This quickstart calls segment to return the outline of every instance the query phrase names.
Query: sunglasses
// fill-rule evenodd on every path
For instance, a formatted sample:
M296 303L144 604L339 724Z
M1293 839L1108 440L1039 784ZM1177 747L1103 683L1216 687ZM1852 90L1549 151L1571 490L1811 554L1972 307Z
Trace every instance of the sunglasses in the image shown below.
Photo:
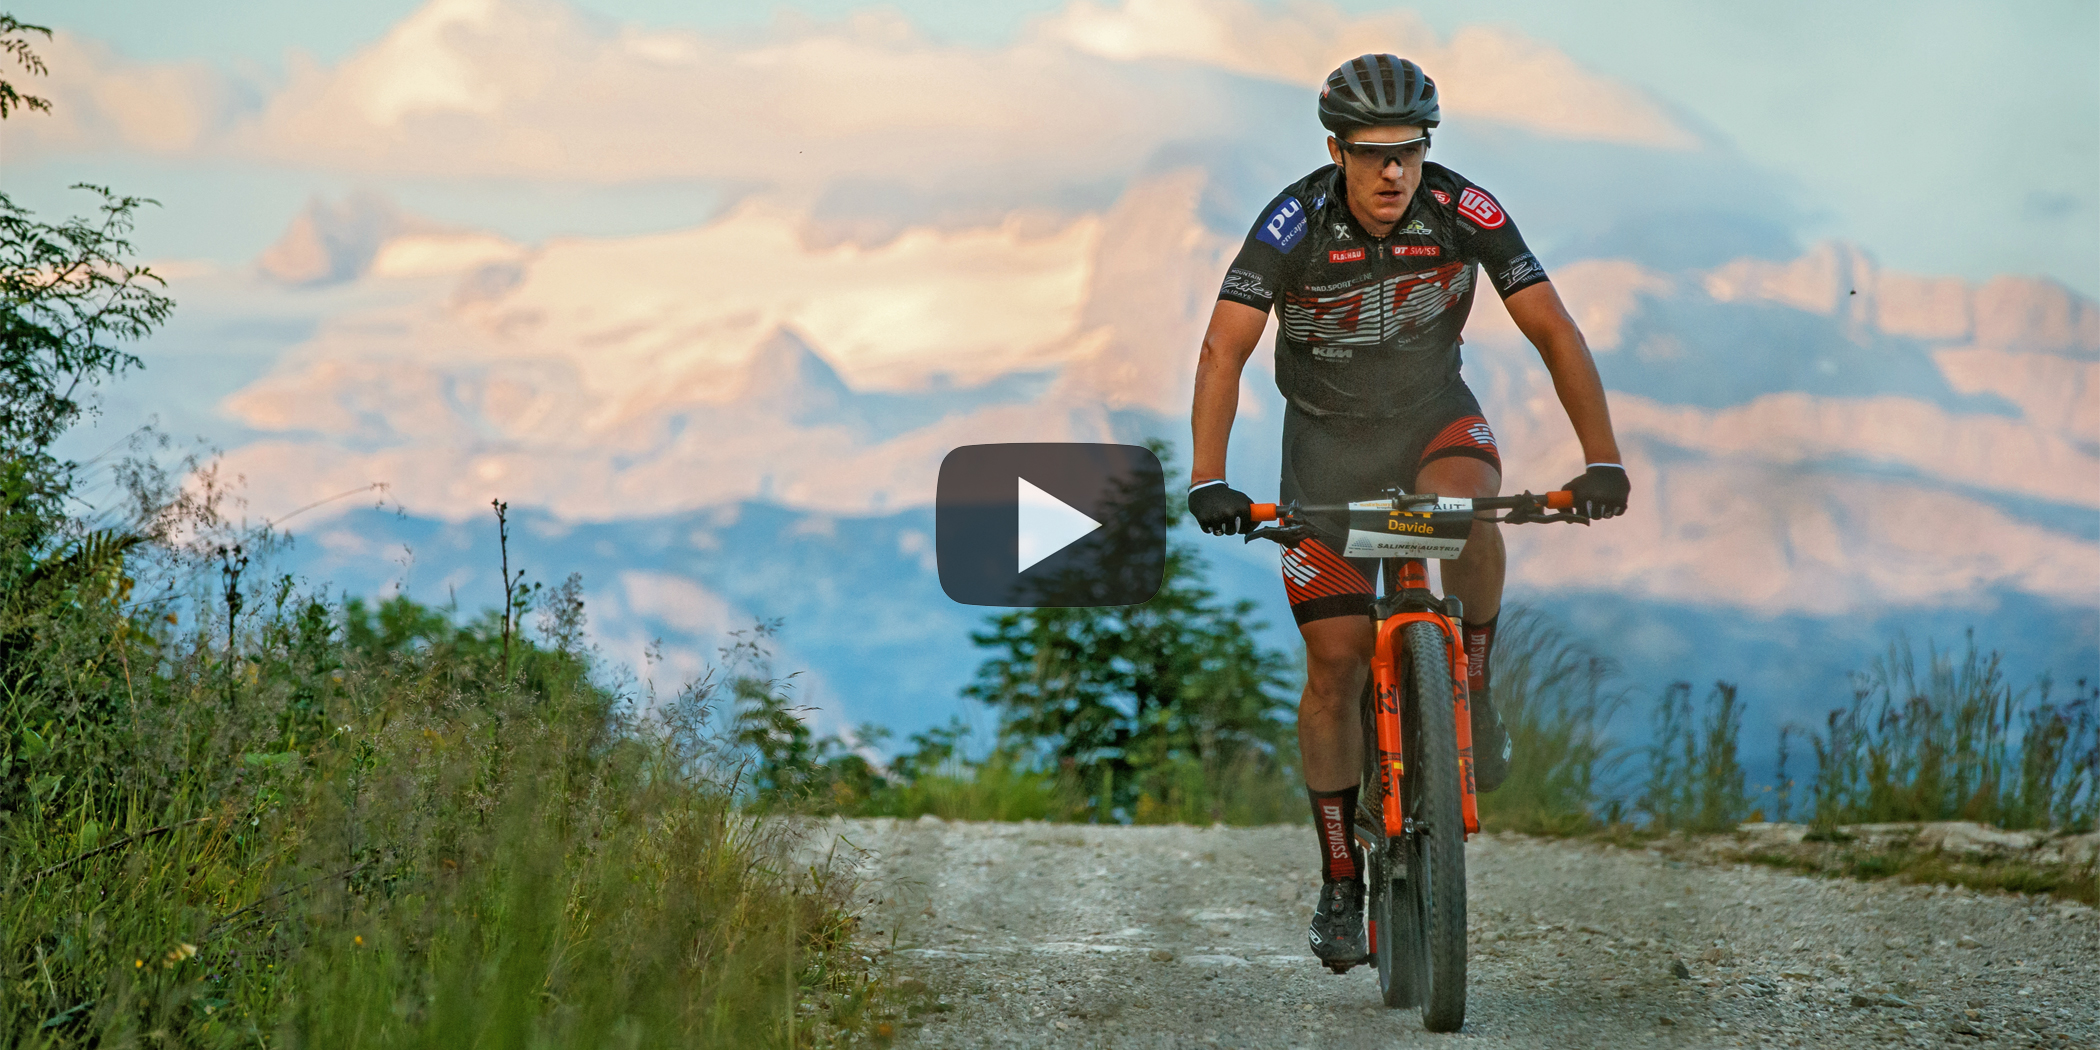
M1429 148L1431 136L1426 132L1419 137L1401 142L1349 142L1336 137L1335 141L1341 150L1358 159L1373 161L1381 172L1388 164L1399 163L1404 166L1420 160Z

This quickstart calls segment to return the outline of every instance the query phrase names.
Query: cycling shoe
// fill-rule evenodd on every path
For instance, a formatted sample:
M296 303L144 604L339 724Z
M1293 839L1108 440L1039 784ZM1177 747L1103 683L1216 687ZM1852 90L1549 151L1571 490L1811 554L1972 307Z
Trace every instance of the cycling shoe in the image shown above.
M1309 932L1310 947L1321 962L1337 972L1344 972L1350 967L1370 960L1364 925L1364 891L1361 884L1353 880L1325 881Z

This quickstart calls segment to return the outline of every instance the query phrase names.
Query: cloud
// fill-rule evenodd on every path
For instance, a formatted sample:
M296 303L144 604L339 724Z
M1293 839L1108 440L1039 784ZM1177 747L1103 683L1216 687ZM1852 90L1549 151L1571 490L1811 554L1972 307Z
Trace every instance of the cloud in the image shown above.
M1353 18L1325 6L1135 0L1113 7L1076 2L998 48L939 44L885 13L714 35L621 28L548 0L433 0L372 45L337 64L295 63L280 82L241 89L199 68L137 65L70 37L56 120L9 122L11 151L119 145L373 176L572 181L702 180L733 188L727 209L700 226L636 236L559 238L532 246L406 213L377 195L310 204L256 266L273 303L309 296L319 325L222 407L252 434L228 454L259 509L290 508L379 479L412 514L458 520L498 496L578 522L729 508L743 500L866 515L927 504L941 456L966 442L1110 440L1144 429L1182 432L1199 334L1251 208L1315 154L1308 90L1339 57L1395 49L1424 61L1450 97L1449 159L1491 183L1520 218L1605 364L1626 456L1640 486L1631 518L1599 529L1512 530L1528 582L1562 592L1590 588L1775 613L1943 602L1995 586L2080 603L2100 550L2084 533L2021 508L2100 508L2100 308L2050 282L2005 278L1979 283L1882 271L1863 250L1834 242L1799 253L1784 234L1789 196L1763 172L1697 140L1652 99L1507 32L1472 28L1443 41L1408 13ZM1513 485L1552 485L1581 461L1549 379L1491 294L1481 296L1467 334L1467 372L1501 435ZM1235 469L1259 492L1279 422L1256 360L1234 445ZM636 576L607 598L643 618L702 603L660 579ZM1305 157L1277 145L1283 128L1302 129Z
M1469 29L1443 44L1412 14L1352 19L1321 3L1270 14L1250 4L1197 5L1184 0L1135 0L1117 9L1079 1L1011 44L987 47L935 43L898 15L869 11L831 22L787 18L760 32L649 30L609 23L554 0L431 0L373 43L332 66L295 56L281 81L237 80L201 66L130 62L91 42L64 36L53 49L55 116L8 129L26 156L100 146L185 155L220 155L330 171L457 179L497 177L599 183L684 179L810 195L831 187L871 183L904 191L1046 197L1143 173L1161 151L1261 132L1286 97L1312 144L1311 91L1335 61L1371 47L1398 47L1422 58L1446 87L1453 113L1558 136L1673 149L1697 144L1644 95L1583 69L1557 50L1501 30Z
M1137 183L1112 207L1059 222L1021 217L968 229L906 228L881 245L825 244L806 235L808 216L755 200L693 230L634 237L561 240L467 280L428 277L420 300L342 315L227 405L247 426L280 435L235 449L230 465L258 485L257 506L292 505L380 477L412 513L449 519L476 513L493 494L580 521L659 516L756 500L833 512L874 513L929 503L938 461L957 444L1009 440L1113 440L1115 412L1134 409L1172 429L1185 414L1195 345L1233 242L1194 220L1207 188L1202 174L1180 171ZM1552 589L1606 588L1660 599L1716 602L1762 612L1833 612L1945 601L1995 585L2073 602L2100 546L2002 505L2010 498L2100 508L2100 463L2090 438L2094 347L2081 326L2092 305L2042 281L1951 284L1885 272L1849 245L1824 245L1786 263L1739 260L1703 273L1664 274L1621 259L1564 266L1555 281L1607 360L1653 345L1657 321L1748 325L1721 342L1703 328L1670 329L1684 359L1638 394L1614 392L1615 422L1641 490L1630 518L1595 530L1515 530L1529 584ZM1495 420L1515 485L1548 486L1581 462L1548 376L1492 296L1482 296L1467 334L1467 374ZM1876 347L1933 335L1909 361L1936 374L1945 398L1891 392L1841 396L1812 388L1830 346ZM1718 406L1671 395L1690 378L1728 367L1739 345L1810 378L1810 389L1755 392ZM1235 448L1274 441L1274 415L1246 420ZM1247 417L1272 394L1252 392Z
M1054 225L1022 218L968 230L908 229L881 246L821 245L802 235L807 217L754 201L696 229L639 237L560 240L457 281L427 277L421 297L340 315L224 405L237 420L272 437L234 449L229 466L250 479L258 506L297 506L345 478L351 486L382 476L412 512L447 518L473 513L493 495L588 520L689 510L757 497L807 507L874 509L929 502L937 463L955 445L998 440L1110 440L1114 410L1179 411L1186 403L1192 356L1229 243L1195 221L1203 180L1186 172L1140 183L1115 209ZM431 235L409 232L361 249L379 278L384 262Z
M1078 0L1037 25L1038 36L1088 53L1127 62L1161 58L1214 67L1316 90L1335 66L1361 53L1392 52L1414 60L1437 82L1445 111L1453 116L1501 122L1552 136L1673 149L1694 148L1699 142L1645 94L1586 69L1559 50L1497 27L1467 27L1444 43L1418 14L1406 10L1352 18L1331 5L1298 0L1275 10L1243 0L1129 0L1118 8Z

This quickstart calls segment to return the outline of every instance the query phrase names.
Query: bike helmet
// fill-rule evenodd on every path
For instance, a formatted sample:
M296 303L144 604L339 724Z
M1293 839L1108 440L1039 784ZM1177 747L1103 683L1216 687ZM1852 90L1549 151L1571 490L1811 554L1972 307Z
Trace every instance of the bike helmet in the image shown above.
M1357 128L1386 125L1407 125L1431 128L1438 125L1440 116L1436 85L1414 62L1389 54L1366 54L1341 65L1329 75L1320 96L1318 108L1321 124L1338 136Z

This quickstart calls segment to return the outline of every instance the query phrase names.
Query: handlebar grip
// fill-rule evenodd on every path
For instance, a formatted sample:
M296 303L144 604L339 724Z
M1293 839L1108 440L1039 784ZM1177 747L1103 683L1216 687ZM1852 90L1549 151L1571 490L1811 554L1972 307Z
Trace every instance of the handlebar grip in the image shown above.
M1260 522L1270 522L1278 519L1278 506L1273 503L1256 503L1251 505L1251 512L1253 520Z
M1547 508L1554 510L1570 510L1574 508L1574 494L1568 490L1556 490L1545 494Z

